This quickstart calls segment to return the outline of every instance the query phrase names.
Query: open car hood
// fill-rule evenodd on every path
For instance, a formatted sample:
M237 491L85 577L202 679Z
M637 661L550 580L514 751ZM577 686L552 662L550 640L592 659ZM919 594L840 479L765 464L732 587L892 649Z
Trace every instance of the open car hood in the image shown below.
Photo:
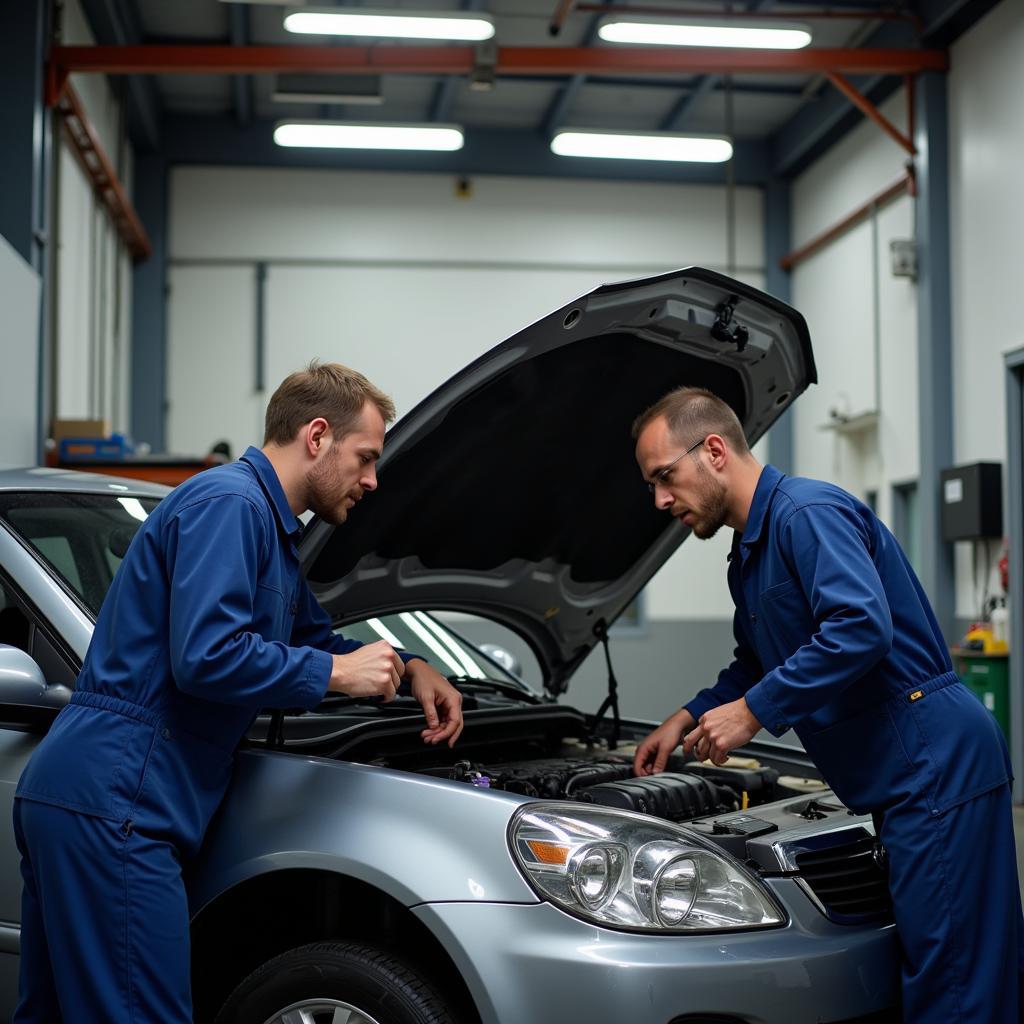
M690 532L655 507L637 468L630 428L635 416L675 386L692 385L711 389L734 408L752 444L817 377L806 322L797 311L768 295L715 272L690 268L656 277L603 286L557 310L490 350L431 394L391 429L378 467L379 489L365 496L340 529L315 520L302 538L302 561L316 596L337 622L411 608L462 610L504 623L526 639L540 659L547 689L556 694L610 625Z

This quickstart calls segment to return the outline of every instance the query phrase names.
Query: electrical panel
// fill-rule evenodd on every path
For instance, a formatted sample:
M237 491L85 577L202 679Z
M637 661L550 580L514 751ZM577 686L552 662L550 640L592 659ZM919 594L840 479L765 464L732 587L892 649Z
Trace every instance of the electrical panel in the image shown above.
M983 538L998 538L1003 537L1001 471L1001 463L981 462L951 468L941 472L941 521L943 540L950 541Z

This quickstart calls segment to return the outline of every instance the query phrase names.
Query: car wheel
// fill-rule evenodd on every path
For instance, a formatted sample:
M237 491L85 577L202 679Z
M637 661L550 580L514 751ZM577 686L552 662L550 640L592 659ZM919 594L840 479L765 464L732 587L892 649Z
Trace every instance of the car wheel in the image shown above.
M216 1018L215 1024L455 1024L454 1018L430 984L406 964L381 950L356 944L322 942L293 949L263 964L235 989Z

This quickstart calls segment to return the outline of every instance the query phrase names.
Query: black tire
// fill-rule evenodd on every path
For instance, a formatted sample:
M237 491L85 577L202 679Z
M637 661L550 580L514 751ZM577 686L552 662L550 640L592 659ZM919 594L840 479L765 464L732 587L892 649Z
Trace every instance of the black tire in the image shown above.
M295 1020L303 1019L330 1024L335 1018L335 1010L347 1007L355 1011L347 1024L456 1024L455 1020L432 986L412 968L387 952L353 943L320 942L293 949L265 963L244 980L230 996L217 1016L215 1024L279 1024L288 1010ZM309 1015L300 1019L300 1009Z

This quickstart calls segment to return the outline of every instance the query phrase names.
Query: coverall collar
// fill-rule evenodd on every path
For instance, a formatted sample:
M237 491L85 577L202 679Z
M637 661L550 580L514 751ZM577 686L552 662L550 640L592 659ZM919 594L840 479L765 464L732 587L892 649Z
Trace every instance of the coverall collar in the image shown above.
M740 541L741 546L750 547L757 543L761 536L762 530L775 490L785 475L772 465L768 464L763 467L756 487L748 515L747 522Z
M303 525L292 512L278 477L270 461L260 449L250 445L240 459L252 467L260 484L267 496L278 520L280 527L285 534L293 537L301 531Z

